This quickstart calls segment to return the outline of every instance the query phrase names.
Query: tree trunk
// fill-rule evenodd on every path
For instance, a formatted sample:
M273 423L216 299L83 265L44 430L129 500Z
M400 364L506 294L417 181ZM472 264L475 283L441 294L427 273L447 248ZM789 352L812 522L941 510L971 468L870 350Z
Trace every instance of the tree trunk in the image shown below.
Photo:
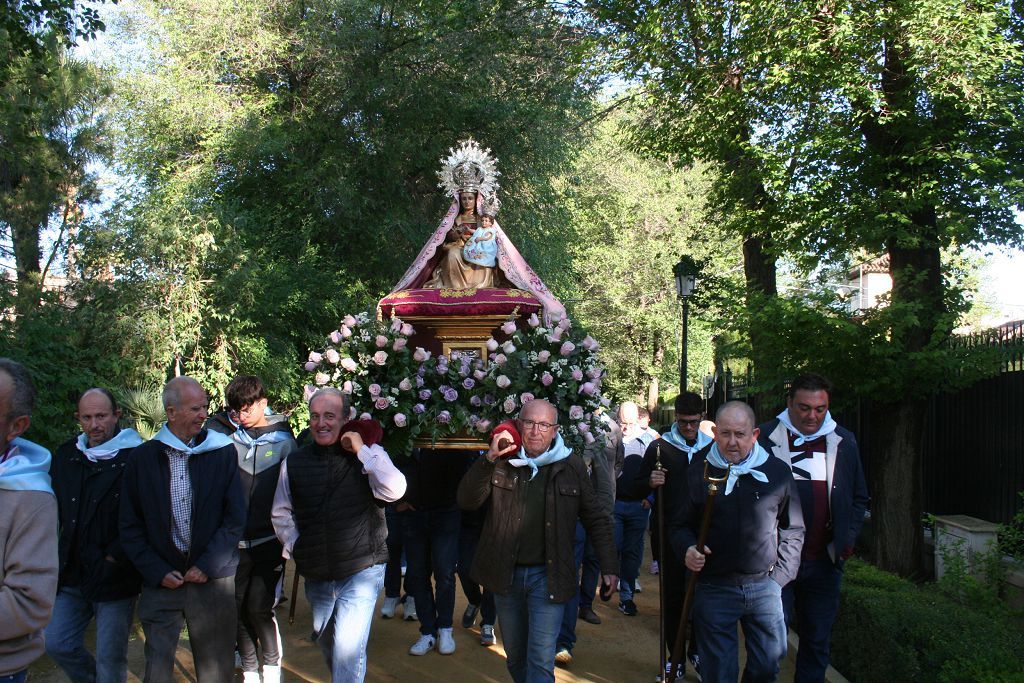
M38 308L42 291L42 284L40 261L41 256L40 247L40 231L37 225L26 225L13 220L10 224L16 269L17 297L15 301L15 310L18 315L24 315Z
M922 549L921 517L922 513L922 485L920 475L924 424L925 420L924 403L918 400L907 399L896 403L872 403L870 410L873 437L871 446L869 469L874 559L877 566L905 577L917 577L921 571Z

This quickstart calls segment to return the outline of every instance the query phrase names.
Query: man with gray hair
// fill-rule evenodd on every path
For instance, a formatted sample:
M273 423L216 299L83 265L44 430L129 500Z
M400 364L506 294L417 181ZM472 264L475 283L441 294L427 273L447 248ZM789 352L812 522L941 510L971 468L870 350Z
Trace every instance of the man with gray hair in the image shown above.
M282 465L271 515L275 531L284 548L285 557L294 557L297 571L305 578L306 595L312 609L314 631L334 683L359 683L365 678L366 650L375 605L384 581L385 564L388 558L384 505L404 496L407 481L378 442L383 433L379 424L370 420L348 420L349 411L345 395L332 387L318 390L309 400L310 425L313 441L291 453Z
M153 439L137 447L125 471L122 492L120 522L122 548L143 576L143 588L137 610L146 638L146 683L173 682L175 655L183 619L188 628L198 682L218 683L232 679L237 614L234 595L234 576L238 561L238 545L245 524L245 502L240 485L234 445L229 437L203 428L208 414L208 396L197 380L182 375L167 382L162 396L168 422Z
M51 489L48 471L51 458L48 450L20 437L30 425L35 392L30 376L22 365L7 358L0 358L0 511L0 594L0 680L21 683L26 680L28 666L44 652L43 630L51 615L58 577L57 529L57 504Z
M776 681L782 657L786 656L787 634L782 602L782 588L796 576L805 532L797 488L786 463L769 455L756 441L759 434L753 410L746 403L731 401L720 407L716 415L715 440L695 454L688 469L686 498L673 519L670 539L674 550L697 580L693 606L693 619L703 681L734 683L739 678L737 622L743 626L747 654L743 681ZM708 535L703 548L696 547L704 509L713 504ZM711 500L708 496L705 469L708 477L724 479L719 493Z

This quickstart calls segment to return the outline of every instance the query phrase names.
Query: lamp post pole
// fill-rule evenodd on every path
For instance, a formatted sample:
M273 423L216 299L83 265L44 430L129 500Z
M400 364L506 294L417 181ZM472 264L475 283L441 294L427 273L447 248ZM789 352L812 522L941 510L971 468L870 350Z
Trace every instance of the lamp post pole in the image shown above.
M682 298L682 335L681 356L679 382L680 394L685 393L687 389L688 349L688 295Z
M681 348L679 372L679 386L680 394L687 391L688 351L688 300L696 288L699 265L689 255L683 255L678 263L674 266L673 271L678 298L682 300L682 317Z

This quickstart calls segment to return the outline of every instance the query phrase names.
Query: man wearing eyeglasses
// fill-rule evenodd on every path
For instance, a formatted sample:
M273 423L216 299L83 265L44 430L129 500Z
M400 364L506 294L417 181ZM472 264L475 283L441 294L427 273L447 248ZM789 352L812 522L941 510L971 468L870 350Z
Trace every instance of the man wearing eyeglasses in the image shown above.
M599 503L582 457L566 447L559 433L557 409L545 400L534 400L525 405L514 425L523 445L517 447L507 431L496 429L485 457L478 460L461 480L456 497L461 508L473 511L490 502L470 575L494 594L509 673L514 682L554 681L554 661L556 644L565 604L579 588L572 549L577 519L581 520L600 560L605 592L614 589L617 580L611 518Z
M230 436L236 449L240 480L246 501L246 528L239 546L239 563L235 579L235 594L238 616L236 643L241 662L244 682L259 683L261 663L264 683L277 683L281 676L280 637L274 610L276 587L283 571L282 546L275 534L271 519L271 511L282 462L297 446L286 416L267 412L268 398L262 381L257 376L241 375L230 381L225 391L229 410L212 416L207 428Z
M663 573L664 645L667 653L671 653L681 616L685 582L685 572L683 561L668 542L667 524L682 507L687 500L687 472L695 454L712 443L712 439L698 429L704 416L704 401L697 393L688 392L677 396L674 407L676 421L645 452L642 465L635 475L632 494L636 497L646 495L650 490L655 490L655 525L652 532L656 538L659 533L657 523L659 506L666 528L660 532L663 543L651 545L659 549L659 571ZM693 629L690 629L689 661L699 675L700 666Z

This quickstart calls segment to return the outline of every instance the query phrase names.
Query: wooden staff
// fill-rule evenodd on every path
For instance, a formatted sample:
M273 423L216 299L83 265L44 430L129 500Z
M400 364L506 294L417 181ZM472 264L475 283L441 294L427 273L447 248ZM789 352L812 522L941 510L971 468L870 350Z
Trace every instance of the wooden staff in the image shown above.
M678 627L676 639L673 645L671 659L672 667L667 681L675 682L684 658L684 652L687 635L687 624L691 607L697 579L697 572L691 572L688 579L681 617ZM727 468L724 476L720 478L714 478L709 476L709 463L705 461L703 480L707 485L707 499L704 506L703 515L696 545L698 552L703 553L710 525L714 501L719 489L719 485L727 481L731 468L731 463Z
M288 620L290 625L294 624L297 601L297 595L299 580L299 574L296 564L294 572L291 595L291 603L289 606L289 615Z
M658 676L664 677L666 665L665 656L665 607L664 584L664 572L663 561L666 556L665 547L664 518L664 500L662 494L664 487L664 483L655 491L655 500L657 507L657 529L659 550L660 554L658 575L659 587L659 664ZM660 441L656 446L655 471L664 471L661 460Z

